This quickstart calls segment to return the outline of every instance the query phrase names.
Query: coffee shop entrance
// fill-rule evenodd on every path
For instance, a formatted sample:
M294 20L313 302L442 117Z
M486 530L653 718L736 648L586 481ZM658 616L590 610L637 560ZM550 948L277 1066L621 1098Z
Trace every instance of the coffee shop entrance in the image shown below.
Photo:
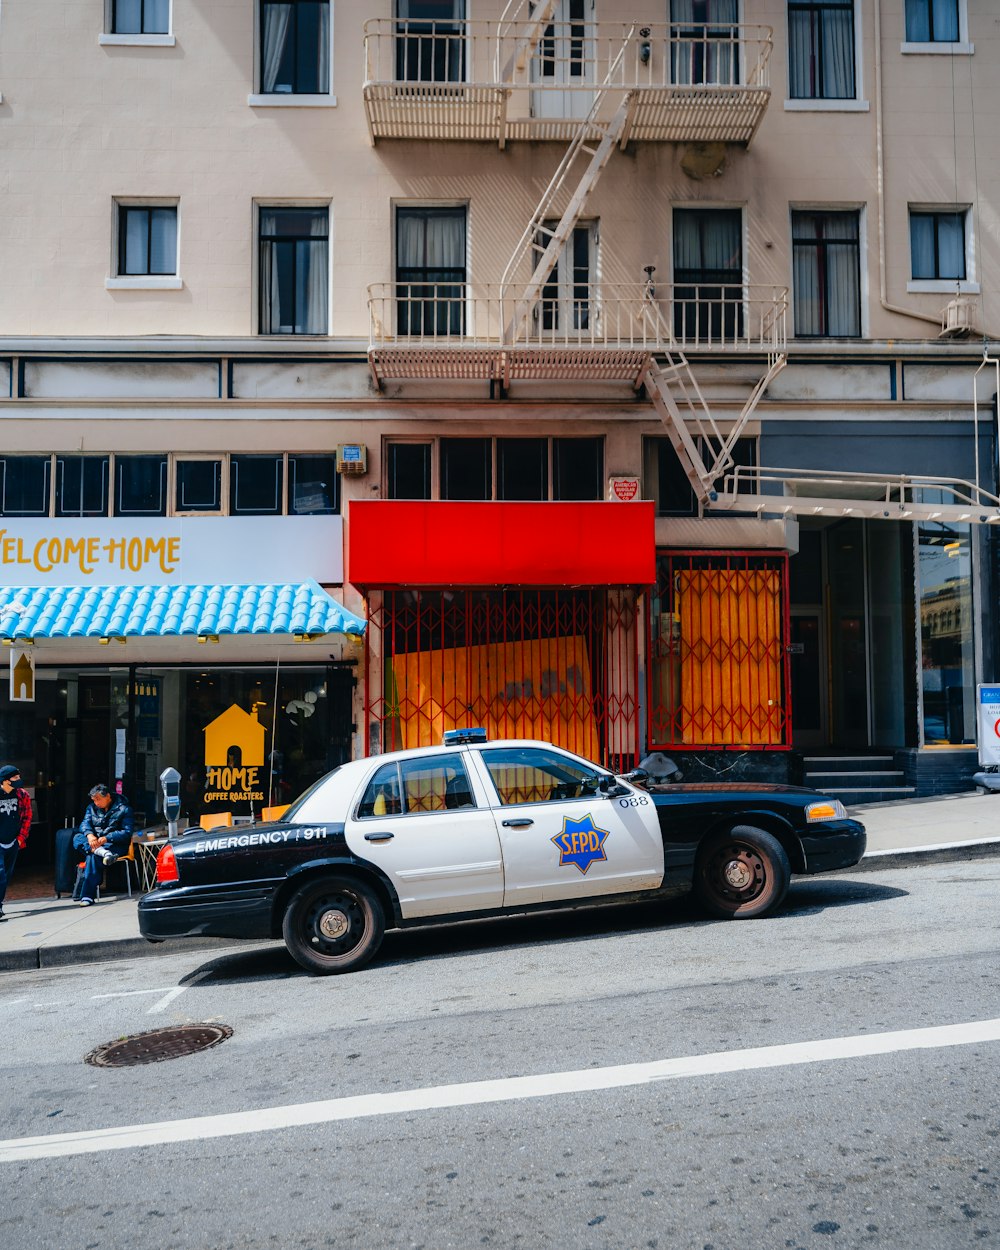
M23 751L7 749L34 787L35 819L33 859L53 843L55 830L82 818L88 789L98 780L121 788L135 811L137 826L158 822L158 776L166 766L176 766L182 774L182 824L211 812L230 811L236 816L258 815L262 807L287 803L326 772L350 758L355 663L216 666L40 667L36 670L36 701L32 704L6 704L0 711L6 743L24 743Z

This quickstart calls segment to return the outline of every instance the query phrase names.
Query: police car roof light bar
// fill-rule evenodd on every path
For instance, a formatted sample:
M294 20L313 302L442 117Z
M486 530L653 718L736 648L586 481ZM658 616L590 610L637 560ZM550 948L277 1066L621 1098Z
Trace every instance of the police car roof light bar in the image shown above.
M488 740L485 728L479 727L469 727L471 728L456 729L443 732L442 745L457 745L479 743L483 743Z

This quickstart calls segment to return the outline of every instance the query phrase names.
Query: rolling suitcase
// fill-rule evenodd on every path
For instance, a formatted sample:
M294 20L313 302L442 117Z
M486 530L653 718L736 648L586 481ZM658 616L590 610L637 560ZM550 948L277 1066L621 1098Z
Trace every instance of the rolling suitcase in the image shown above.
M64 894L69 894L73 892L77 877L78 863L82 857L73 849L72 840L77 831L75 827L68 827L56 831L55 840L55 892L58 899Z

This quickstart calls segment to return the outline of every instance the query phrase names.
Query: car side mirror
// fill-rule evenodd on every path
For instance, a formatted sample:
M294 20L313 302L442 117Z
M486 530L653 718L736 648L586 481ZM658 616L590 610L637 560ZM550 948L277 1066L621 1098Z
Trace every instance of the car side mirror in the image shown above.
M597 788L599 793L606 797L611 798L623 796L629 793L628 789L620 783L616 777L612 776L607 776L599 779Z

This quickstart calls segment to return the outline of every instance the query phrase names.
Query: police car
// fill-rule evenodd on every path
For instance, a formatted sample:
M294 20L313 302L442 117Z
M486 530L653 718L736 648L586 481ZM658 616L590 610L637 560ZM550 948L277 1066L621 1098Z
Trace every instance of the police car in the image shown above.
M208 832L193 827L163 848L157 862L157 887L139 901L140 932L150 940L211 935L232 938L283 937L291 954L306 970L327 974L355 970L376 955L385 928L671 894L692 888L709 913L730 919L763 916L781 906L792 873L813 873L851 866L865 853L865 827L848 817L841 803L811 790L767 784L651 785L642 769L620 776L557 746L533 740L487 740L483 731L453 731L442 746L401 751L352 761L329 773L292 804L279 822Z

